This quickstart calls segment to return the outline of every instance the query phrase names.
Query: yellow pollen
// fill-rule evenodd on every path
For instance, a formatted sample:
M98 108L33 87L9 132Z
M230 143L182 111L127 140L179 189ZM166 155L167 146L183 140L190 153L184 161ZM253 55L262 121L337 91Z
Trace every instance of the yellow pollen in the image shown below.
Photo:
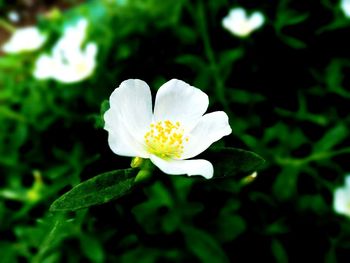
M183 153L184 148L183 144L189 141L189 137L184 137L184 130L181 126L181 123L177 121L178 122L173 123L172 121L167 120L163 121L159 121L155 123L150 124L150 130L144 134L145 144L149 152L158 156L164 159L180 158Z
M82 73L86 72L88 68L87 67L86 63L84 61L80 61L80 62L76 64L76 72L81 73Z

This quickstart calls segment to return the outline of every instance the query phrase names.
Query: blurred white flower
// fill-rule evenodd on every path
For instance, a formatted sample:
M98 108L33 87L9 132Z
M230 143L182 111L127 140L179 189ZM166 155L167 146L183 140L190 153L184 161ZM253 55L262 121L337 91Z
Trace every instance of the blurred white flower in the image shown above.
M262 13L257 11L253 13L252 13L250 17L247 16L246 11L242 8L238 7L240 8L235 8L230 10L229 14L222 20L222 24L224 28L231 32L233 34L240 37L245 37L249 35L253 31L257 29L262 26L265 20L265 19Z
M19 12L14 11L10 11L8 14L8 19L12 22L16 23L20 21L20 17L18 13Z
M335 211L340 214L350 217L350 175L348 175L345 180L345 185L342 187L337 188L334 193L334 197L333 206Z
M340 7L346 17L350 18L350 0L341 0Z
M2 50L6 53L18 53L36 50L38 49L44 44L47 39L47 35L41 33L37 27L26 27L18 29L12 34L12 35L8 42L7 42L2 46Z
M86 44L83 50L81 46L86 36L86 31L88 24L87 19L80 19L76 25L67 27L61 39L57 42L53 48L51 56L44 54L37 59L34 72L34 76L38 79L47 79L51 78L64 83L74 83L85 79L92 74L96 66L97 45L91 42Z
M212 177L214 172L212 164L208 161L203 159L187 160L196 156L204 151L214 142L231 133L231 129L228 122L228 115L224 112L218 111L203 115L206 111L209 103L208 96L200 90L180 80L173 79L160 86L156 96L154 110L152 110L152 100L150 88L144 81L136 79L130 79L121 83L119 87L114 90L110 97L110 108L104 115L105 125L104 129L108 131L108 143L114 153L123 156L147 158L166 174L175 174L200 175L208 179Z

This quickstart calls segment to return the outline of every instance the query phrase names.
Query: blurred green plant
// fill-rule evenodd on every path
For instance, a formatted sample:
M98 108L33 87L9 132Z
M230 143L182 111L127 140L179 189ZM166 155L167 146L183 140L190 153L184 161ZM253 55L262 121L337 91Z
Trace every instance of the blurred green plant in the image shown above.
M301 2L285 0L275 3L267 1L188 1L106 1L83 1L65 10L59 5L46 12L38 12L37 26L49 33L49 41L39 50L26 54L0 55L0 258L6 262L251 262L257 258L269 262L349 262L349 219L334 213L332 205L334 189L343 184L345 174L349 173L349 89L348 34L350 23L337 2L328 0ZM165 176L155 169L153 179L141 183L129 194L119 198L117 202L104 203L102 194L89 200L102 202L99 206L93 206L75 211L49 212L51 203L71 189L85 189L86 194L96 187L94 175L110 171L123 170L130 166L128 158L117 158L110 152L100 116L101 104L123 79L140 78L155 86L173 77L183 79L204 90L212 98L210 108L224 110L229 114L233 134L217 147L228 145L253 151L264 157L267 162L256 175L240 161L243 155L230 155L231 149L225 154L213 148L207 157L215 159L219 176L230 170L235 176L207 181L179 176ZM82 82L68 85L53 81L37 81L32 75L35 59L42 53L50 50L63 31L63 25L85 16L90 22L86 41L96 41L99 48L96 71L90 78ZM221 27L221 21L231 7L241 6L250 11L260 10L267 20L263 27L246 39L236 39ZM0 0L1 14L13 9L26 7ZM121 172L115 172L102 186L116 187ZM111 191L111 200L119 193ZM260 159L247 154L259 163ZM2 19L10 23L4 14Z

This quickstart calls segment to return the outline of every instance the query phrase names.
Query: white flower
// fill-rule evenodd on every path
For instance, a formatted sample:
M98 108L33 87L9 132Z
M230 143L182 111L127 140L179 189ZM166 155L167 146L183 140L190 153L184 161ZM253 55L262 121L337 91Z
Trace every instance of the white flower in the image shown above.
M20 17L18 13L15 11L10 11L8 14L8 19L12 22L16 23L20 21Z
M57 42L53 48L51 56L44 54L40 56L36 62L34 73L34 76L38 79L47 79L51 78L64 83L72 83L80 81L90 76L93 72L96 66L97 45L91 42L86 45L84 49L80 48L86 36L86 31L88 23L86 19L82 19L74 26L67 27L62 38Z
M348 175L345 180L346 182L344 186L342 187L337 188L334 193L334 200L333 205L334 209L337 213L342 214L346 216L350 217L350 175Z
M41 33L38 28L34 27L26 27L18 29L17 29L12 35L9 41L5 43L2 47L2 50L6 53L19 53L23 52L36 50L40 48L45 42L47 39L47 35Z
M346 17L350 18L350 0L342 0L340 4L340 7Z
M147 158L166 174L175 174L200 175L208 179L213 176L213 166L209 161L201 159L187 160L196 156L204 151L214 142L231 133L231 129L228 122L228 117L225 112L219 111L203 115L206 111L209 103L208 96L200 90L180 80L173 79L160 86L156 96L154 109L152 112L152 100L150 88L144 81L136 79L130 79L121 83L119 87L114 90L110 97L110 108L104 115L105 125L104 129L108 131L108 143L114 153L123 156Z
M249 17L247 17L246 11L242 8L235 8L230 10L229 14L222 20L222 24L224 28L231 32L233 34L240 37L244 37L248 36L251 32L257 29L262 26L265 20L264 15L260 12L255 12Z

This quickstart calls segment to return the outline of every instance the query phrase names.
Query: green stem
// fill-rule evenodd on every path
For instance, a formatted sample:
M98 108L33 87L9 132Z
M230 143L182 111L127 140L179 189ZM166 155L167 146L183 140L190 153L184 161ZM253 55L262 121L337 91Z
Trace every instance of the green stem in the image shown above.
M146 181L150 179L153 173L154 167L153 163L150 160L142 159L142 161L139 165L140 170L136 176L135 179L135 183L138 183ZM133 162L132 163L133 165Z
M286 158L276 157L276 162L281 165L289 165L298 166L306 164L313 161L320 161L326 159L327 159L340 155L345 154L349 154L350 152L350 147L346 148L344 148L339 150L327 152L321 152L312 154L309 156L305 158Z
M53 241L60 222L60 220L56 220L56 221L50 232L46 238L42 243L38 252L34 257L32 261L32 263L40 263L43 261L43 257L45 254L50 248L50 246Z
M204 46L205 53L210 65L210 68L213 75L216 87L216 94L219 100L222 104L227 112L229 109L225 94L225 89L224 84L221 77L220 78L219 69L216 60L214 52L211 44L208 30L206 20L204 7L202 1L199 1L198 5L197 20L199 30Z

